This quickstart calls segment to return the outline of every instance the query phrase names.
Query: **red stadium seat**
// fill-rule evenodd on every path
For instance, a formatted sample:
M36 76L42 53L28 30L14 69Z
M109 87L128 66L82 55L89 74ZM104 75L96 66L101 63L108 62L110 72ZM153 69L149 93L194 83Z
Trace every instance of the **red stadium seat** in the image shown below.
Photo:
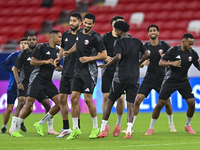
M1 35L5 35L9 36L11 32L11 31L13 28L13 26L6 26L2 28L1 27L0 34Z
M7 19L7 17L0 17L0 25L1 27L4 26Z
M165 23L162 25L163 30L174 30L175 29L176 21L169 21Z
M12 29L11 31L11 35L20 34L24 34L25 30L26 30L25 26L21 25L22 26L17 26ZM23 37L22 35L21 37Z
M31 18L28 16L24 16L26 17L22 17L18 19L17 24L18 25L22 25L26 26L30 23L26 20L29 20Z
M123 11L126 12L131 13L135 12L135 10L137 6L138 5L133 4L135 3L131 3L127 5L126 6Z
M49 22L53 22L56 23L57 22L59 18L59 14L54 14L56 15L50 15L45 18L45 21Z
M41 16L46 17L47 12L47 8L41 7L36 10L38 11L35 11L34 15L37 16Z
M88 10L88 12L89 12L95 15L98 14L98 13L100 10L99 6L93 5L95 6L90 6Z
M11 16L12 14L12 10L14 9L10 8L6 8L0 11L0 17L4 16L7 17Z
M189 10L187 11L183 11L181 17L181 19L193 20L194 18L193 17L195 13L195 11Z
M29 7L38 7L36 8L40 7L43 1L44 0L33 0L29 2Z
M23 16L31 16L29 17L34 16L34 13L36 9L37 11L37 7L31 7L29 8L24 10Z
M48 41L48 37L46 35L42 34L38 34L37 37L38 44L43 43L49 42Z
M102 6L104 7L100 7L99 12L99 13L103 14L102 13L106 14L110 14L112 11L112 10L111 6Z
M145 15L144 20L147 21L154 21L155 19L155 15L156 17L157 13L152 11L152 12L145 13Z
M119 14L123 13L125 8L126 8L125 5L121 5L123 4L114 6L113 10L112 8L112 13L119 13Z
M170 37L173 32L170 31L170 30L167 30L160 32L159 37L159 39L163 40L170 39Z
M13 41L20 41L21 38L24 37L24 33L19 33L11 35L9 39Z
M12 11L12 16L22 16L24 12L24 10L27 8L21 7L17 8Z
M106 32L104 33L111 31L112 31L112 26L109 24L103 24L101 27L101 32Z
M97 15L96 15L95 19L95 23L107 23L105 18L108 16L105 14L99 14Z
M63 3L63 0L53 0L53 7L56 6L62 7Z
M131 14L132 13L122 13L124 14L120 14L124 17L124 20L128 22L130 20Z
M198 5L200 5L200 2L198 1L191 1L187 3L186 8L186 9L191 10L197 10L198 9Z
M37 16L33 17L29 22L28 29L29 30L37 31L37 32L41 30L42 25L44 18L41 16Z
M164 11L169 11L173 10L173 6L176 4L171 1L170 1L168 2L167 2L161 5L160 9Z
M161 9L161 5L163 5L163 3L161 2L154 2L156 3L152 3L149 8L148 6L147 9L147 10L157 12L163 9Z
M130 26L129 31L134 31L134 32L138 30L137 28L137 24L129 24Z
M176 21L180 20L181 14L181 12L179 11L173 11L175 12L171 12L168 17L169 20L176 20Z
M55 25L53 28L53 30L58 30L63 34L65 31L64 26L60 25Z
M158 20L167 20L168 18L169 12L165 11L164 11L160 13L157 13L157 15L155 15L155 19Z
M28 7L29 6L29 2L31 1L24 0L20 0L19 2L18 0L17 6L20 7Z
M174 6L173 4L173 9L176 10L180 11L184 11L186 7L187 3L186 1L181 1L179 2L175 2Z
M145 3L141 3L138 5L137 6L136 8L135 6L135 11L138 12L145 12L143 13L148 12L148 9L147 9L150 5L150 3L146 2Z
M200 8L199 6L199 10L195 11L194 15L193 13L193 18L199 20L200 18Z
M92 29L97 32L97 33L102 32L102 24L100 23L95 23L95 24ZM105 33L105 32L104 31L104 33Z
M0 44L6 44L8 40L8 36L6 36L2 35L4 36L0 35Z
M7 0L6 2L5 0L6 6L7 7L12 7L13 8L17 6L18 1L14 0Z
M6 8L6 4L5 1L0 1L0 8L1 10L5 8Z
M76 0L65 0L67 1L63 1L63 3L62 10L65 11L66 10L72 12L76 10Z
M189 21L185 20L180 21L176 22L175 27L175 29L179 29L186 30L188 26Z
M172 33L174 34L171 34L170 39L182 39L183 36L186 32L183 30L177 30Z
M146 31L137 31L139 32L135 32L132 36L135 38L137 38L141 40L145 40L148 39L148 36Z
M5 23L5 25L10 25L15 26L17 24L19 17L10 17L12 18L8 18Z

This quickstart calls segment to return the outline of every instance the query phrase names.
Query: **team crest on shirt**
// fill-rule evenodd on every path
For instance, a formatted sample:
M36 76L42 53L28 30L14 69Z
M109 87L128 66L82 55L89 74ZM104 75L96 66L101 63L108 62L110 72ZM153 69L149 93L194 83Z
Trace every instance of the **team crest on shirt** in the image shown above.
M192 57L190 55L188 58L189 61L192 61Z
M68 41L68 38L66 38L65 41Z
M85 45L88 45L89 44L89 40L86 39L84 42Z
M56 54L57 58L59 54L57 52Z
M163 54L163 50L161 49L158 51L161 56Z

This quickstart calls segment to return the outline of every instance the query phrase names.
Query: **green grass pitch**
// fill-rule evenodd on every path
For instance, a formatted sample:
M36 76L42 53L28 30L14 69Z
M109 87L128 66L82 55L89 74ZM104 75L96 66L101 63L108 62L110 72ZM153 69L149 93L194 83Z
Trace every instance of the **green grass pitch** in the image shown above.
M81 128L82 134L74 140L66 140L66 137L61 139L57 139L55 135L47 135L47 124L45 124L43 130L46 136L41 137L37 134L35 129L33 126L34 122L39 121L45 114L32 114L24 121L28 131L26 133L20 132L24 137L22 138L16 138L12 137L7 134L0 134L0 150L60 150L71 150L75 149L80 150L99 150L97 149L108 150L134 149L141 150L180 150L193 150L200 149L200 114L198 111L194 116L192 122L192 128L196 131L197 135L191 135L187 133L184 129L184 125L186 121L186 113L174 113L174 122L177 132L175 133L170 133L168 125L168 119L166 113L161 113L161 114L155 125L154 134L150 136L146 136L144 135L147 130L149 126L151 117L151 113L141 113L137 116L136 121L134 127L134 132L131 139L124 139L124 134L120 133L119 137L112 137L112 133L117 120L117 114L113 113L110 117L109 122L111 129L108 136L102 139L89 139L88 137L91 131L92 127L92 120L89 114L81 114ZM54 117L54 129L58 132L60 132L62 125L62 118L60 113ZM126 129L127 114L123 114L122 129ZM102 114L98 114L99 127L101 124ZM0 124L2 125L3 116L1 113L0 118ZM69 116L70 126L72 127L71 113ZM9 129L11 118L8 124L8 129Z

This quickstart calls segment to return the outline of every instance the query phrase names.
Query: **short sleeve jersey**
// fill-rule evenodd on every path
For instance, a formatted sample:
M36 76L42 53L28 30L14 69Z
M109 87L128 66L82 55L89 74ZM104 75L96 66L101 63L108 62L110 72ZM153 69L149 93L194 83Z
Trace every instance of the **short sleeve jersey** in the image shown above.
M73 77L74 75L74 71L77 54L75 53L73 53L68 56L64 58L63 67L62 76L69 77ZM76 38L77 36L71 33L71 30L67 30L69 31L64 32L62 36L62 40L61 47L66 51L68 51L76 42Z
M77 32L76 47L77 59L75 67L75 73L83 75L90 75L96 77L98 76L98 70L97 66L96 61L90 61L86 63L81 63L79 60L80 57L87 56L87 57L91 56L95 56L99 53L97 52L101 52L105 50L105 46L102 39L100 35L93 30L91 30L91 32L87 34L83 34L83 29L79 29Z
M49 43L42 43L44 44L39 44L36 48L33 54L33 57L39 60L46 60L51 59L55 60L58 56L59 50L59 48L57 47L54 48L50 47ZM36 77L42 80L43 81L51 81L52 79L53 72L55 68L54 65L50 64L43 64L45 65L35 66L34 69L31 74L29 82L31 82L32 79L33 81L35 77Z
M30 65L30 61L32 56L33 56L33 54L28 48L22 51L21 52L18 56L17 61L16 59L15 67L20 69L20 82L23 84L27 84L29 83L29 79L30 75L34 68L34 66Z
M114 79L112 79L116 82L124 84L136 84L138 83L139 75L139 54L140 52L143 53L147 50L146 49L140 40L135 38L130 38L124 37L120 39L117 39L114 44L114 55L118 54L117 53L121 54L121 59L117 62L116 71L114 75Z
M190 68L191 64L194 64L195 67L199 67L199 63L198 61L199 57L195 50L192 49L186 52L182 51L181 46L182 45L176 46L175 46L169 49L162 58L163 60L170 61L174 61L181 60L181 67L168 66L167 71L164 78L164 81L168 80L183 81L188 79L187 72L188 74L188 69Z
M165 53L170 47L170 45L163 41L159 40L159 41L158 45L154 46L152 46L150 42L145 43L144 45L147 49L149 51L150 55L149 60L150 58L150 63L147 69L146 76L143 78L148 78L161 81L163 80L165 73L165 67L162 67L158 65L159 62L161 58L161 55Z

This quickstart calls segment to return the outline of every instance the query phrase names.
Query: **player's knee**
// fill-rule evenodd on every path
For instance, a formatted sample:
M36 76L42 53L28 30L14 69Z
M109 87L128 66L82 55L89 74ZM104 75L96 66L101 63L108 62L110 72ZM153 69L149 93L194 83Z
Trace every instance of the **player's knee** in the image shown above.
M59 101L60 105L65 105L67 103L67 99L60 98Z
M23 100L19 100L18 103L19 106L22 107L25 105L25 101Z
M188 106L191 108L195 108L195 103L194 99L189 99L188 102Z
M10 105L7 106L7 110L10 114L12 111L14 106Z
M77 105L79 100L78 98L74 97L72 97L71 100L71 104L73 105Z
M89 105L93 103L93 101L91 99L87 98L83 100L87 103L85 104Z

